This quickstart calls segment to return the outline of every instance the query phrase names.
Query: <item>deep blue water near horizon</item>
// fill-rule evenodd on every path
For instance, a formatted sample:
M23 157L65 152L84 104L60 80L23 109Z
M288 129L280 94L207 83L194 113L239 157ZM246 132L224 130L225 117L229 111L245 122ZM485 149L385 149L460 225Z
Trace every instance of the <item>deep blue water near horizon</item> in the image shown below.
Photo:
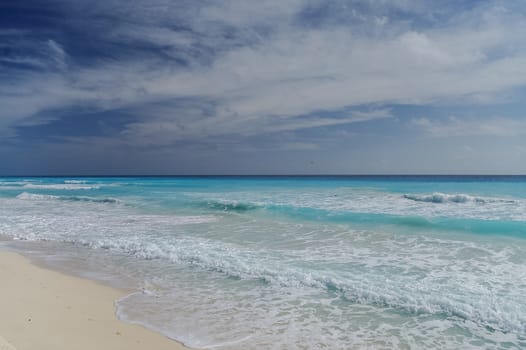
M359 176L63 177L0 177L0 235L8 239L1 244L61 269L131 288L137 291L117 302L119 318L142 324L197 348L251 349L518 349L526 347L526 176Z

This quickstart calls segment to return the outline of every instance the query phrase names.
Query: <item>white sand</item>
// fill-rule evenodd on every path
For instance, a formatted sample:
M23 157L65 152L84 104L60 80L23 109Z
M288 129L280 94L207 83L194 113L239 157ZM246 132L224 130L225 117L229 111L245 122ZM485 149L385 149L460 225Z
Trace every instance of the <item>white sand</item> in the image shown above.
M182 345L163 336L139 326L123 322L116 318L114 301L124 295L124 291L104 286L92 281L70 276L33 265L29 260L17 254L9 252L0 252L0 350L123 350L147 349L152 350L169 350L186 349Z
M2 337L0 335L0 350L16 350L15 348Z

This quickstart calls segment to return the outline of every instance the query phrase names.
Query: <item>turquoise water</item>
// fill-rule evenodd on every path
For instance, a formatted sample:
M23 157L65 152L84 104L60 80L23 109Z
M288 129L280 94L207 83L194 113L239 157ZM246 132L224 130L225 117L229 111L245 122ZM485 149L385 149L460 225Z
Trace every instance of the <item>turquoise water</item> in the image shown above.
M526 348L526 177L321 177L125 178L0 178L0 234L9 240L2 245L46 260L49 264L91 277L129 286L137 291L117 302L119 317L151 328L194 347L228 349L464 349L474 348L509 349Z

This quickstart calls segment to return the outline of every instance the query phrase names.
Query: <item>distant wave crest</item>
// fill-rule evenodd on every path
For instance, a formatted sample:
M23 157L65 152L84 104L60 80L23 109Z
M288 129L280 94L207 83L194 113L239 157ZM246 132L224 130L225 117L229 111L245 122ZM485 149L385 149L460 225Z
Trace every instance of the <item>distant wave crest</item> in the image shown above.
M421 195L405 194L402 196L407 199L419 202L440 203L474 203L483 204L487 202L487 199L472 196L464 194L452 194L436 193L431 194Z
M88 181L80 180L65 180L64 183L67 184L86 184L87 182Z
M22 186L22 187L26 188L35 189L41 189L64 190L85 190L98 189L102 186L98 185L88 185L80 183L74 183L52 184L37 184L29 183Z
M263 207L256 204L243 202L233 201L213 200L207 201L199 202L198 206L213 210L223 211L230 212L245 212L255 210L262 208Z
M57 196L24 192L16 196L17 199L26 200L39 200L43 201L50 200L58 200L67 201L82 202L105 203L120 203L120 201L116 199L112 198L100 198L80 196Z

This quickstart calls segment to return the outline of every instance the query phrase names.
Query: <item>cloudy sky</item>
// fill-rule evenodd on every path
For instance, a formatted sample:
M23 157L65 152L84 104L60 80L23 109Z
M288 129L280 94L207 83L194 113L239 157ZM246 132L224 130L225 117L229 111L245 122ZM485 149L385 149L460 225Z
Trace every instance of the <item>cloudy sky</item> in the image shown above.
M526 173L526 4L522 1L390 0L217 0L0 0L0 174L249 174L478 173L509 174Z

